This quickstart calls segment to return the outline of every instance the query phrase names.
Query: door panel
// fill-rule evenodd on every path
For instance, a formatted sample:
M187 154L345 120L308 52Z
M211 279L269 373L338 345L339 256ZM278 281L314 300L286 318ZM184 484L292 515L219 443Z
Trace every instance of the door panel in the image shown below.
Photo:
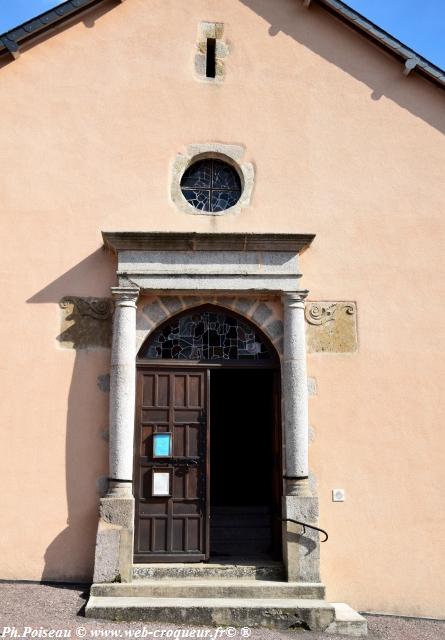
M208 558L208 540L207 459L208 437L207 410L207 370L157 370L141 367L137 371L136 426L135 441L135 489L136 495L135 562L170 561L200 561ZM172 457L153 457L153 435L157 433L172 433ZM155 472L170 473L169 495L154 495L154 476Z

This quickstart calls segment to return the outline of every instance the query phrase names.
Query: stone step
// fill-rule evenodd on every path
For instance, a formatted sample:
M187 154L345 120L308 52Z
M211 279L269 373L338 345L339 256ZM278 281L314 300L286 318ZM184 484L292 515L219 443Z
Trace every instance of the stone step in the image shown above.
M335 617L333 621L326 630L326 633L354 636L358 637L367 635L367 620L348 605L343 603L331 603L335 611Z
M237 552L246 555L249 553L254 553L257 555L265 555L270 549L270 540L254 540L244 543L234 541L220 540L218 541L212 541L211 546L211 551L219 556L230 558Z
M256 516L248 515L236 517L218 515L211 518L210 523L210 529L221 527L240 528L259 526L263 527L267 526L270 527L272 523L272 519L267 516Z
M156 598L134 597L113 597L91 596L86 607L85 615L90 618L124 621L139 621L188 625L247 627L265 627L279 629L325 631L335 620L335 608L322 600L306 599L253 598L249 599L225 598Z
M211 513L210 523L211 527L221 524L230 524L233 526L242 526L245 524L261 523L262 524L266 523L270 525L272 518L270 514L254 513L243 513L239 514L225 513Z
M239 559L235 560L214 559L208 563L167 563L133 564L133 580L148 579L158 580L163 579L201 578L263 580L284 580L284 568L281 562L276 562L268 560L249 560Z
M255 516L261 515L270 517L271 512L271 508L268 506L254 506L250 505L240 506L239 505L233 506L227 505L229 506L211 506L211 519L216 516L222 516L226 515L232 517L240 517L252 515Z
M240 598L260 598L323 599L325 594L325 586L320 583L297 583L267 580L230 580L189 578L187 579L153 580L138 580L132 583L93 584L91 588L91 595L103 597L137 597L160 598Z
M254 527L245 527L241 529L234 527L218 527L210 529L212 534L211 539L212 543L218 541L225 540L230 540L238 542L243 542L247 544L250 540L256 541L257 540L269 540L271 537L271 528L268 526L264 527L260 526Z

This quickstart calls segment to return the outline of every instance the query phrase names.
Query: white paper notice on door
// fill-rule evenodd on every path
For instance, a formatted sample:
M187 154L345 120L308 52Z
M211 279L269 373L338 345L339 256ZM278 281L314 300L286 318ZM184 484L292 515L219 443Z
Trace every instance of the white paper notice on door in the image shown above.
M152 496L170 496L170 472L163 472L153 471L153 479Z

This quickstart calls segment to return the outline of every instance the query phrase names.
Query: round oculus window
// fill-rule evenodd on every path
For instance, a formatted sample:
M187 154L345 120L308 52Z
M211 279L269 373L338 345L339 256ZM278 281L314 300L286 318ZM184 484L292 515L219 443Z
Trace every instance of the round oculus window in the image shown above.
M181 180L181 187L182 193L188 203L198 210L205 212L216 213L221 212L235 205L241 197L241 180L235 168L223 161L216 159L203 159L193 163L185 172Z

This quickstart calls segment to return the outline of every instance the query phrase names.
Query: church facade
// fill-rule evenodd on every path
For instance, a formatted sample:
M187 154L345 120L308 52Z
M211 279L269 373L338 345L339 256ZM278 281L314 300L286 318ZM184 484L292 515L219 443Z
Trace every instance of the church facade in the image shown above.
M106 617L102 597L137 594L138 580L179 576L227 575L235 583L247 578L275 580L285 595L289 582L301 601L346 602L357 610L442 618L444 613L443 408L440 383L444 374L441 308L443 286L445 74L336 0L276 0L87 2L72 0L1 37L0 66L4 102L0 167L4 279L10 300L3 310L2 377L3 518L0 578L94 583L89 614ZM342 623L331 605L320 604L316 613L302 613L302 624L320 631ZM349 628L366 631L358 616Z

